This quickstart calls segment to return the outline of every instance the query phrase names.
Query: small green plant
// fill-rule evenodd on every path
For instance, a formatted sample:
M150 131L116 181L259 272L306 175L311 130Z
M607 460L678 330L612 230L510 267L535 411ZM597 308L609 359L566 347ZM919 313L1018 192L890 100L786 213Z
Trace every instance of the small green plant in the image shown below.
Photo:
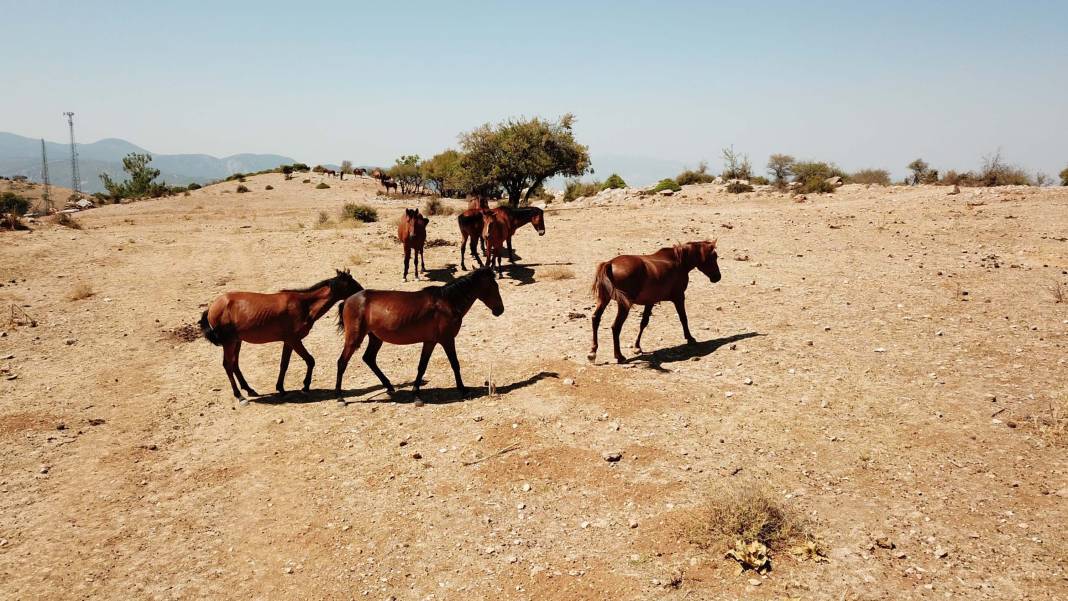
M686 169L676 176L675 180L680 186L685 185L713 183L716 177L708 173L708 166L706 162L701 161L696 170Z
M617 174L613 173L606 179L602 185L602 189L619 189L628 187L625 181Z
M246 193L250 191L245 185L239 185L236 189L237 194L238 193Z
M320 182L319 184L314 187L317 189L329 189L330 187L329 185L324 182Z
M651 192L657 193L666 190L670 190L677 192L681 190L681 186L673 179L669 178L661 179Z
M341 215L342 219L349 220L355 220L367 223L378 221L378 215L377 210L370 206L356 203L347 203L342 207Z
M883 186L888 186L891 182L890 174L887 170L881 169L862 169L853 173L849 178L852 183L861 184L871 184Z

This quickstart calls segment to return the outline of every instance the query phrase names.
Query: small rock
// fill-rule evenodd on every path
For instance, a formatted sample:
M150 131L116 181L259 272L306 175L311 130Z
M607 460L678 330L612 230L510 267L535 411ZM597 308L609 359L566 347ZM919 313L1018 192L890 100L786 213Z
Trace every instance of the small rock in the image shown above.
M422 455L418 452L414 452L416 453L412 453L411 458L417 460L422 458Z
M284 423L284 419L280 417L275 420L276 425L277 424L282 424Z
M285 566L282 571L286 574L292 574L294 570L291 566Z
M757 587L755 586L760 586L762 581L758 579L752 578L748 580L749 585L752 586Z
M747 377L743 381L745 385L751 385L753 384L753 380L752 379Z
M72 338L68 338L64 341L66 345L74 345L77 341L76 339Z
M935 557L939 558L943 558L947 556L948 555L948 551L943 548L939 547L934 552Z
M606 462L619 462L622 458L622 452L605 452L602 456Z
M879 347L874 349L874 352L878 353L882 353L886 352L886 349L882 347Z
M524 483L521 488L525 492L529 492L531 489L531 485L528 483Z
M92 418L88 420L88 424L91 426L97 426L105 424L105 420L100 418Z
M574 386L575 384L575 380L571 378L566 378L563 380L563 384L567 386Z
M638 528L639 524L638 520L631 518L628 522L628 527L632 529Z
M821 400L820 405L821 408L825 409L829 407L829 402L826 400Z
M516 504L516 509L519 510L524 510L526 507L525 503L524 503L521 502Z

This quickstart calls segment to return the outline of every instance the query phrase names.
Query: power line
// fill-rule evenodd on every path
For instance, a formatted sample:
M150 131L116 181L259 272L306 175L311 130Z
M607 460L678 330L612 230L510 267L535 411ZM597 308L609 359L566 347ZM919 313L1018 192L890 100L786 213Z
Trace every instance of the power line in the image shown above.
M71 163L72 167L72 188L75 194L82 194L81 184L75 138L73 120L74 112L66 112L62 113L67 117L70 130Z

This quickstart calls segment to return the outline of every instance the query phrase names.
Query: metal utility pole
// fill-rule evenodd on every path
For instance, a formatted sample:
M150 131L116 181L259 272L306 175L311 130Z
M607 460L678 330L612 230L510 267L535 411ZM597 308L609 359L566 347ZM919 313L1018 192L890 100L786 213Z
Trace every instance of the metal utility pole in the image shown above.
M44 215L50 214L52 209L52 204L50 192L50 181L49 177L48 164L45 142L42 137L41 141L42 155L42 178L43 182L42 211Z
M72 188L75 194L82 194L80 177L74 132L73 119L74 112L66 112L62 113L67 117L70 131L71 162L72 166Z

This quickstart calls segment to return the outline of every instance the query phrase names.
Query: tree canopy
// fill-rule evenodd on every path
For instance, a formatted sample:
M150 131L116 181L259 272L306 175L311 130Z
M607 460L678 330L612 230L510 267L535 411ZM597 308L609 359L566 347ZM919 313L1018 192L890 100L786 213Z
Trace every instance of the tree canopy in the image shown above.
M505 189L511 206L518 206L525 189L527 199L545 180L555 176L578 177L590 171L590 159L587 147L576 142L572 130L574 115L566 114L554 123L539 118L525 119L512 119L494 126L487 124L461 136L461 146L465 152L462 163L466 178L466 188L476 192L498 187Z
M448 149L423 162L421 166L424 178L430 187L442 197L461 197L467 192L465 184L466 178L463 169L461 153L452 149Z
M166 194L167 190L165 183L157 183L153 181L161 174L159 170L148 166L152 159L150 154L130 153L123 160L123 168L129 178L122 182L116 182L106 173L99 175L110 196L115 199L129 198L158 197Z

